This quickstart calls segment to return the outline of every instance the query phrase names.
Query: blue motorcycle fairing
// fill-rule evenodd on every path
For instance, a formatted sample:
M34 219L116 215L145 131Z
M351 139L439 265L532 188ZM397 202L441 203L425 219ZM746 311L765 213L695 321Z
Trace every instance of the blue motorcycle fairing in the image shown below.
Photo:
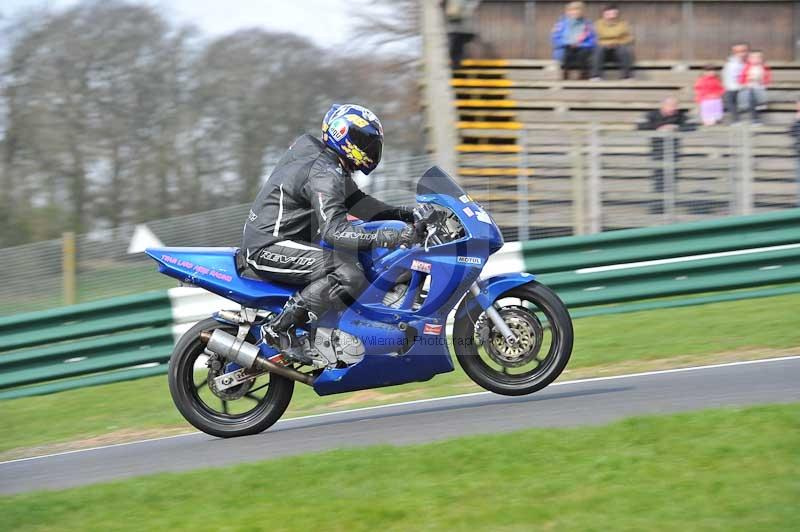
M213 293L250 308L268 309L274 311L280 310L287 299L296 291L295 287L240 276L236 264L236 256L241 251L237 248L165 247L163 248L147 248L144 252L158 262L160 272L183 283L203 288Z
M401 355L393 354L378 354L365 356L363 360L352 366L345 368L328 368L317 377L313 384L314 390L320 395L327 395L351 391L415 382L423 382L429 380L438 374L455 370L448 348L443 325L441 334L421 335L412 342L408 351Z
M501 274L488 278L479 280L478 284L481 289L480 294L475 297L469 297L465 305L460 308L456 314L457 319L463 317L477 305L484 309L488 308L497 299L505 293L519 286L527 284L535 280L535 276L529 273L522 272L520 273L509 273Z

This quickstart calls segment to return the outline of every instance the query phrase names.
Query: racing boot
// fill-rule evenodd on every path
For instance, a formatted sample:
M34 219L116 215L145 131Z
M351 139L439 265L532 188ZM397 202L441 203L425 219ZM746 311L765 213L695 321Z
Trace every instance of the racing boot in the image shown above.
M312 364L313 360L306 354L307 339L299 339L296 333L296 328L308 323L312 317L302 297L298 293L289 298L281 312L262 327L262 333L267 342L289 358L297 362L305 364Z

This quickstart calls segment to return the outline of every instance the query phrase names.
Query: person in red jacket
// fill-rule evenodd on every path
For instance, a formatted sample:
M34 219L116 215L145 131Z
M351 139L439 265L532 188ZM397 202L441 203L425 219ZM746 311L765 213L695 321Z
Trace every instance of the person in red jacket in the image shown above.
M750 111L752 122L757 125L761 123L759 119L759 112L766 108L767 100L767 88L771 81L771 73L770 69L764 62L763 54L759 51L751 51L748 56L748 60L740 74L739 81L742 87L739 96L739 107Z
M708 126L714 125L720 122L723 117L723 104L722 100L725 90L717 74L716 69L713 65L707 65L704 69L704 73L697 80L694 87L695 93L695 100L699 107L699 114L703 125Z

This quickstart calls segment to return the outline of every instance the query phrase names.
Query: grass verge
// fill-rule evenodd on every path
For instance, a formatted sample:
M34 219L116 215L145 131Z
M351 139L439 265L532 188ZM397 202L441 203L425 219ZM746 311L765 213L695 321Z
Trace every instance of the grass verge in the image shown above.
M800 346L800 329L797 325L797 309L800 305L800 294L691 307L586 318L575 320L576 341L573 357L563 379L709 363L768 355L788 354L786 349ZM190 430L172 405L164 376L69 391L51 395L4 401L0 413L0 424L4 429L0 441L0 460L115 442L125 441ZM305 387L298 385L288 415L296 416L393 402L479 391L457 367L456 372L438 376L433 381L321 398Z
M798 530L800 523L797 501L800 497L800 404L704 411L670 416L633 418L607 426L561 430L531 430L509 434L471 437L418 446L341 450L207 471L158 475L81 488L0 498L0 514L9 530L307 530L321 527L327 530L493 530ZM296 502L313 499L313 507L298 512Z

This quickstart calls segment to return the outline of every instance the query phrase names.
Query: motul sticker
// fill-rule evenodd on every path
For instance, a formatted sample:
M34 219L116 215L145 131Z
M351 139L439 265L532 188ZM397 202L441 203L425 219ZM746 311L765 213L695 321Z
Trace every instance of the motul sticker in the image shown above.
M466 264L470 264L481 265L482 263L482 259L478 257L472 257L458 256L457 258L457 262Z
M419 271L425 273L431 273L431 265L432 264L417 260L413 260L411 266L411 270Z
M442 333L443 326L441 324L437 325L431 324L425 324L423 331L423 334L430 335L438 335Z
M475 214L473 210L468 207L465 207L463 210L464 213L468 215L467 216L471 217L475 216Z

